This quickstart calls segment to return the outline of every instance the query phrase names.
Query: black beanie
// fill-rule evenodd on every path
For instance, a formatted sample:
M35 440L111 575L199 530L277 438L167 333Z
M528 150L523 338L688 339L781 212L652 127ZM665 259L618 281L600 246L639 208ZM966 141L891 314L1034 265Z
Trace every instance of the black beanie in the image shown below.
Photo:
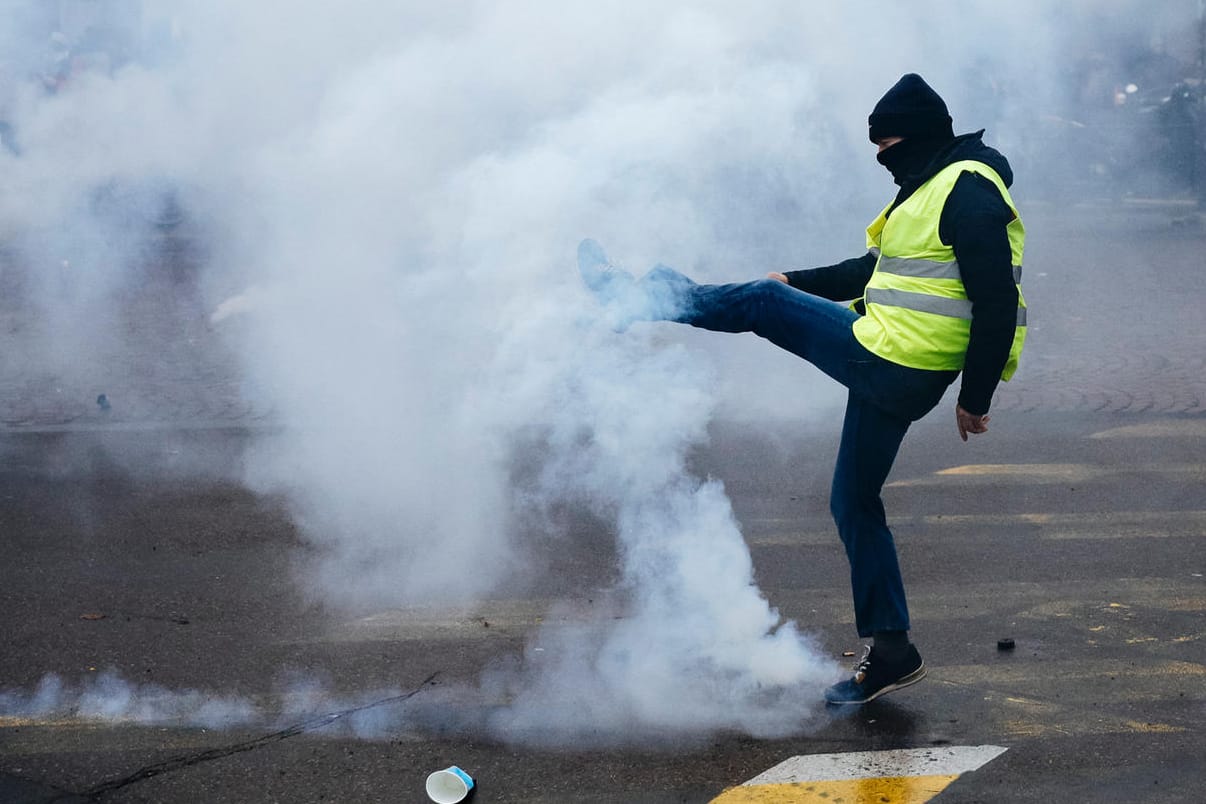
M920 136L949 139L954 137L951 117L944 101L919 75L911 73L903 76L877 103L869 117L869 138L873 141L888 137L911 137Z

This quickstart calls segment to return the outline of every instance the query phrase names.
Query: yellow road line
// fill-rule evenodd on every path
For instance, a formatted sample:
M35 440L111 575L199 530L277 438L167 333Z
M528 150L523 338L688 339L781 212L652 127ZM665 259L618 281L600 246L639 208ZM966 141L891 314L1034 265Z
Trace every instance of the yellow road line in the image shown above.
M1186 475L1192 478L1206 477L1206 465L1197 463L1163 463L1159 464L1139 464L1124 466L1104 466L1084 464L994 464L966 465L945 469L926 476L891 482L887 487L907 487L949 484L990 483L1010 482L1043 484L1049 483L1086 482L1115 475L1140 473L1163 475Z
M875 802L879 804L911 804L929 801L963 773L975 770L1006 751L1000 746L951 746L911 749L807 755L792 757L741 785L725 791L710 804L737 804L744 802L787 804L803 804L807 802L824 802L828 804L854 804L858 802Z
M877 804L918 804L929 801L956 779L959 775L876 778L850 780L829 780L762 785L743 785L729 789L713 800L711 804L803 804L807 802L823 802L827 804L861 804L868 801Z
M1206 510L1162 510L1158 511L1121 511L1064 513L1042 512L1028 512L1009 514L945 514L914 517L889 517L889 524L918 521L928 525L1000 525L1005 526L1019 524L1063 526L1114 526L1119 525L1134 526L1170 523L1188 526L1206 526Z
M1097 678L1114 678L1132 680L1148 680L1166 685L1168 679L1206 677L1206 665L1190 662L1172 660L1137 663L1132 660L1067 660L1045 662L1033 665L1021 664L938 666L930 668L931 674L953 683L980 685L994 683L1024 684L1039 679L1049 679L1053 681L1080 681Z
M1037 533L1043 539L1090 539L1163 538L1198 535L1206 531L1206 510L1162 510L1158 511L1060 512L1023 512L1008 514L945 514L889 516L888 523L894 527L913 525L956 527L985 527L1036 526L1042 529ZM779 545L820 546L831 545L837 537L829 519L820 522L818 517L753 519L746 527L746 541L752 545L765 546Z
M1206 420L1196 419L1178 419L1118 427L1095 433L1089 437L1095 439L1171 437L1183 438L1206 437Z

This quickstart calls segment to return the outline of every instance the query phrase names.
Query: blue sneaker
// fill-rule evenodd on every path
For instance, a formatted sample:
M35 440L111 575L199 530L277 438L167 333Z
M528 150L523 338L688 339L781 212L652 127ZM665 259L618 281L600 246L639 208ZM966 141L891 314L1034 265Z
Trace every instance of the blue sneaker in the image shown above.
M614 266L610 263L601 245L593 239L585 239L578 245L578 265L581 276L587 287L605 304L615 301L629 293L635 283L635 279L630 273Z
M855 668L855 674L851 679L837 683L826 690L824 696L827 703L837 705L862 704L888 693L919 682L926 676L927 671L916 647L910 644L903 660L891 664L876 658L872 647L867 647L862 657Z

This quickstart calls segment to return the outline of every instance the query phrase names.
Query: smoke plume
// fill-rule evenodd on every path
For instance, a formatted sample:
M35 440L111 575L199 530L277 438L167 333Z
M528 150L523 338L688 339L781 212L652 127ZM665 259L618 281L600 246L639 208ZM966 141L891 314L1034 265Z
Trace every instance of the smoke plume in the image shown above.
M256 491L283 493L314 554L299 578L318 602L354 609L473 600L514 590L532 561L530 528L558 528L539 512L564 503L585 506L614 530L619 579L602 616L573 606L580 626L536 634L521 671L496 669L485 684L514 701L491 724L505 735L591 728L619 735L638 727L690 733L731 727L766 735L800 729L815 693L836 671L758 590L749 553L721 483L691 474L687 460L717 415L788 426L801 418L836 419L841 393L811 368L756 341L645 323L614 333L574 272L576 242L595 236L635 273L661 261L704 281L734 281L859 255L862 225L894 191L866 141L865 114L902 72L919 71L946 97L959 132L981 128L1019 167L1018 199L1066 188L1040 185L1041 165L1056 163L1036 135L1083 87L1056 83L1094 53L1089 41L1116 41L1136 20L1134 3L1066 3L1056 22L1043 3L918 4L860 9L792 3L615 3L589 8L550 2L432 4L383 2L269 4L189 0L165 10L155 3L65 3L57 20L29 1L2 23L5 147L0 149L0 231L31 271L18 301L39 313L23 344L0 357L8 377L49 372L73 388L95 387L104 357L128 343L109 302L138 287L147 246L179 206L205 246L198 291L239 367L243 392L271 411L280 430L260 438L247 456L245 482ZM105 34L104 56L65 74L63 48ZM520 482L513 469L521 450L538 453L536 470ZM1172 12L1142 18L1147 32L1175 32Z

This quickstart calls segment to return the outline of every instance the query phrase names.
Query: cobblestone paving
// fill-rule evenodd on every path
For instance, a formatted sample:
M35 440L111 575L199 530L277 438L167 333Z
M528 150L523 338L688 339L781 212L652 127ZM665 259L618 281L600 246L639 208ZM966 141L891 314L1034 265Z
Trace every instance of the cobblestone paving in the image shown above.
M209 310L196 284L202 260L185 234L160 235L134 269L122 272L121 282L87 298L77 288L69 265L33 266L14 248L0 250L0 427L8 431L56 429L261 427L273 424L271 406L248 391L231 347L208 319ZM1206 409L1206 230L1195 210L1175 205L1117 204L1073 209L1038 208L1026 217L1030 232L1024 279L1032 327L1021 369L1013 380L999 388L994 411L1017 411L1200 414Z
M1192 414L1206 412L1206 255L1206 227L1195 210L1175 205L1113 205L1066 210L1042 210L1028 222L1030 230L1023 282L1033 324L1020 370L1012 381L999 386L995 410Z

